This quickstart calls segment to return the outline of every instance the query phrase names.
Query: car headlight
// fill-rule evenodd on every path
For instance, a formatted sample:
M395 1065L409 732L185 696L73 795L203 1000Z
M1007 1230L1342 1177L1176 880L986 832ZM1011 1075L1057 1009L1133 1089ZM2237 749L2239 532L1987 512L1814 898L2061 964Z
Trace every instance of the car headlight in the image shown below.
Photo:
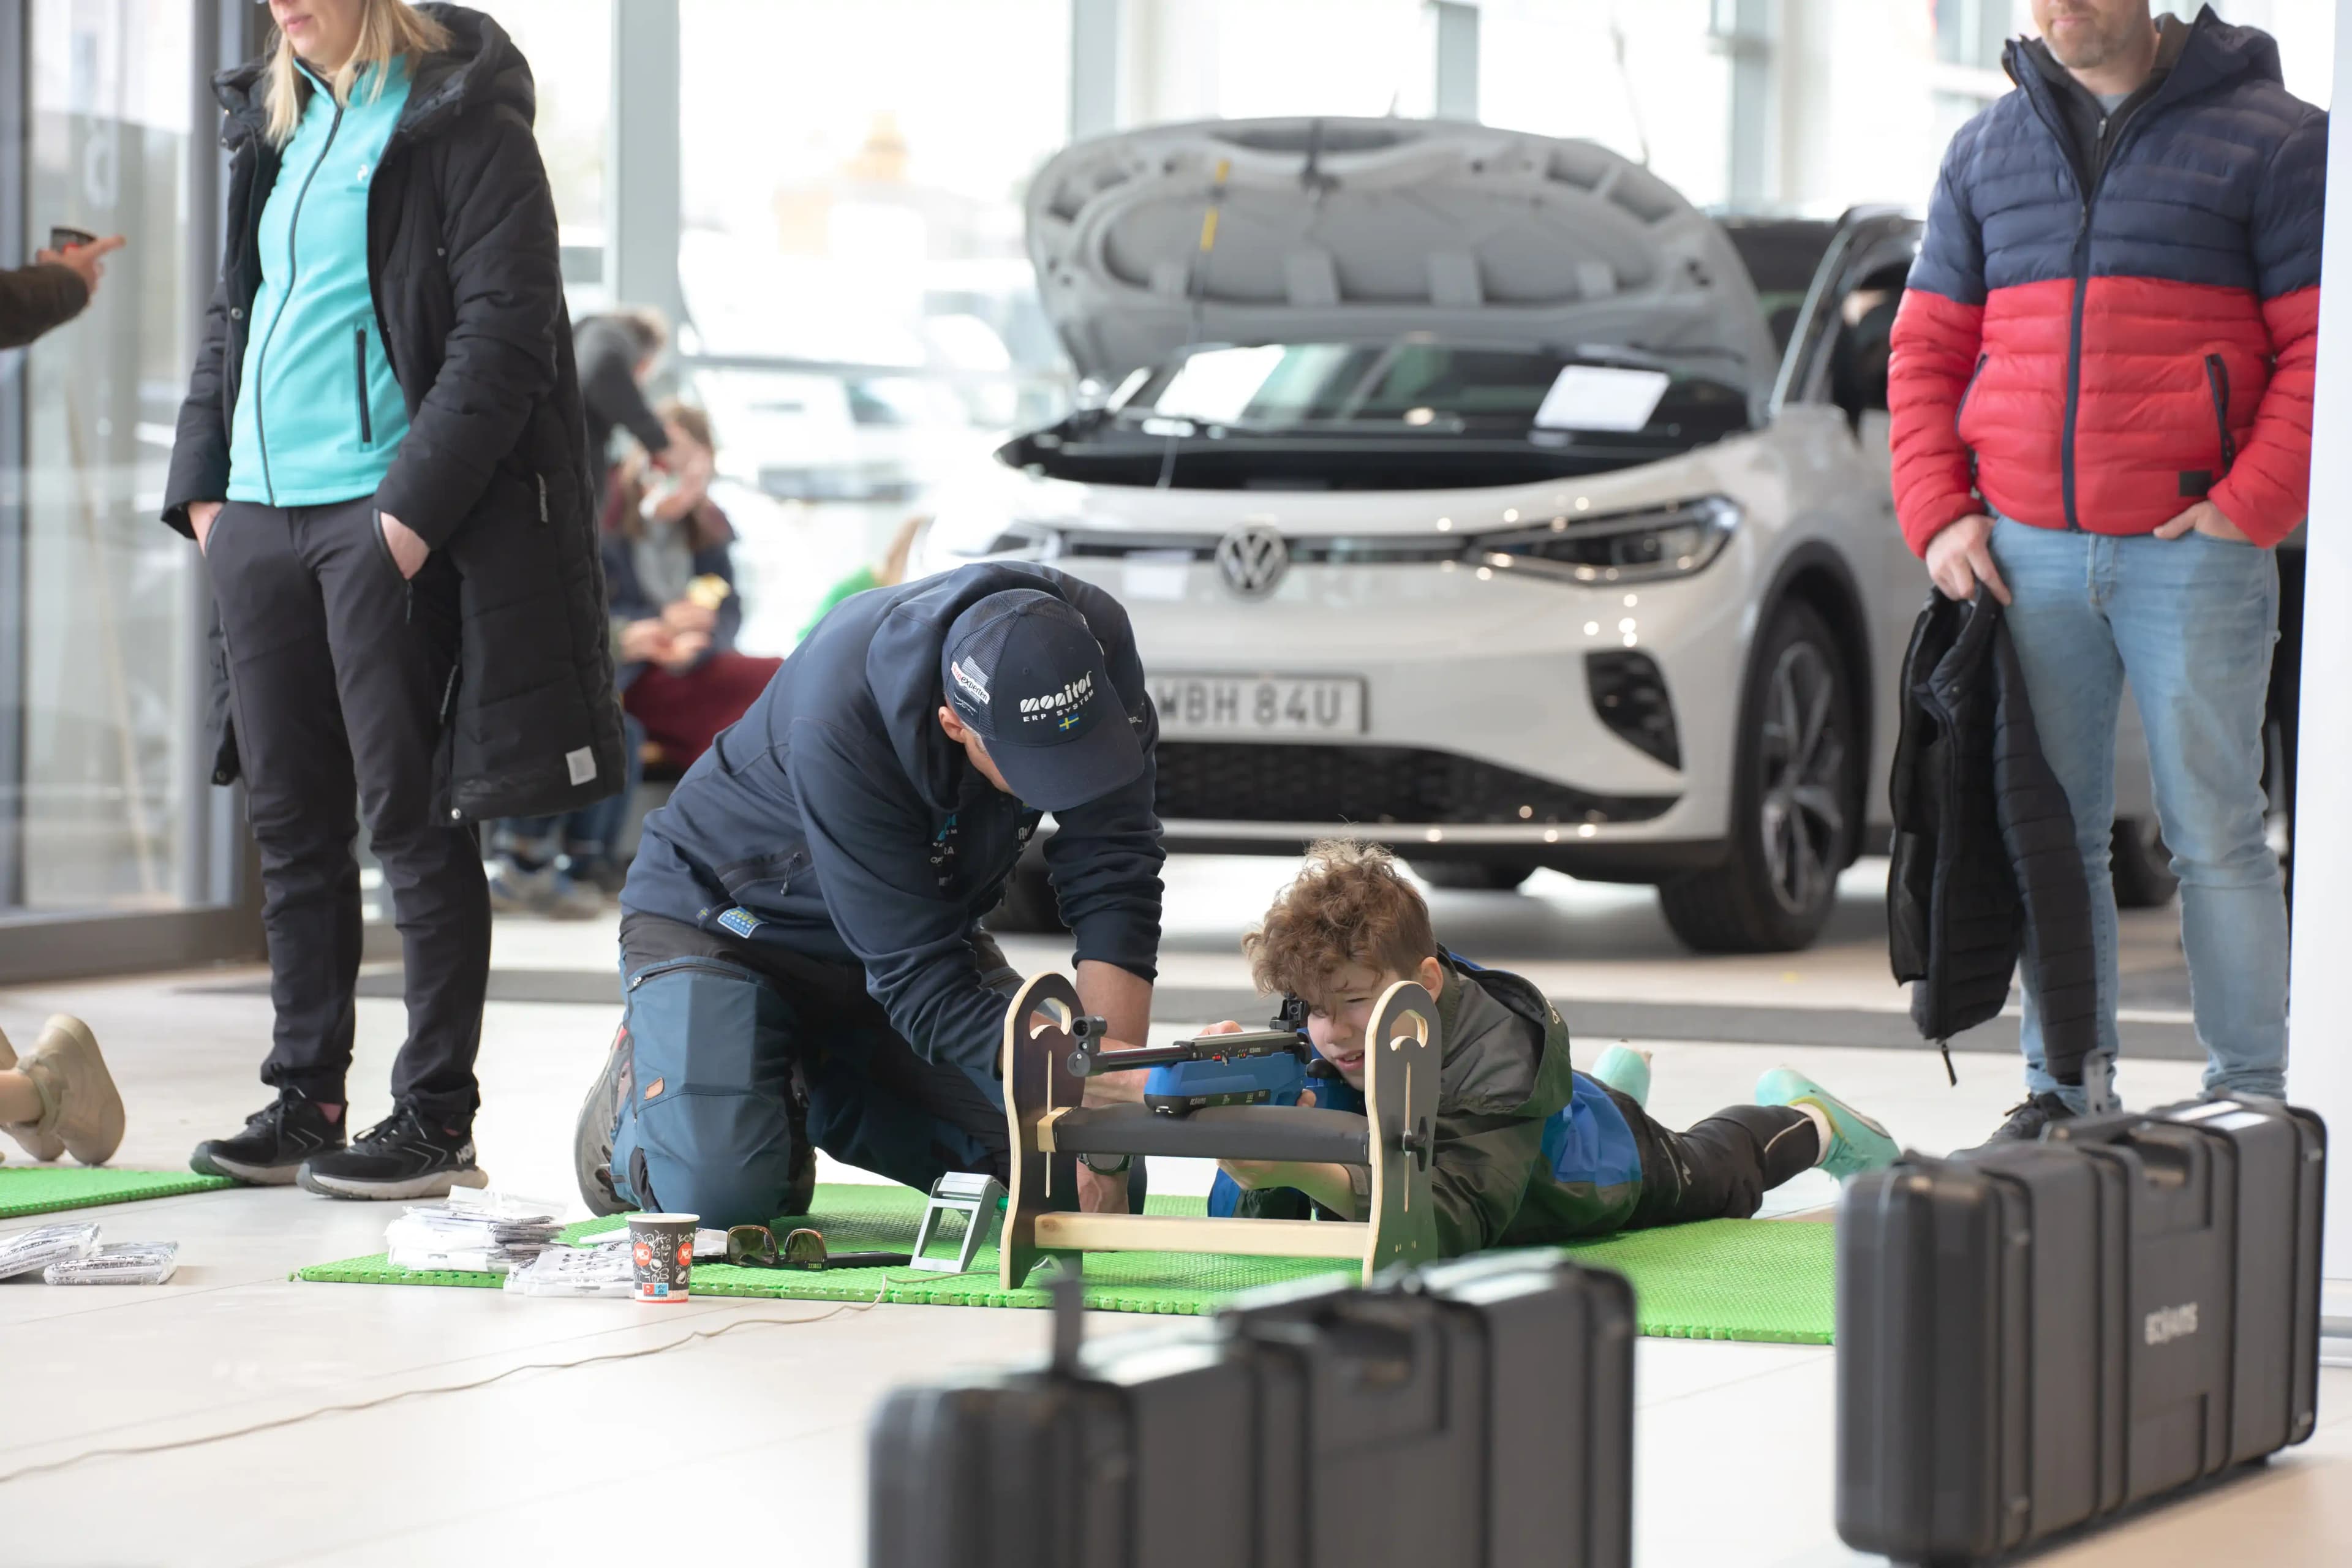
M943 510L927 531L925 553L956 562L987 559L1046 560L1060 553L1061 535L1052 524L985 512Z
M1478 536L1471 541L1463 557L1465 563L1489 568L1516 570L1581 583L1614 583L1686 575L1701 571L1719 554L1741 518L1738 504L1717 495L1658 509L1585 518L1560 517L1535 527Z

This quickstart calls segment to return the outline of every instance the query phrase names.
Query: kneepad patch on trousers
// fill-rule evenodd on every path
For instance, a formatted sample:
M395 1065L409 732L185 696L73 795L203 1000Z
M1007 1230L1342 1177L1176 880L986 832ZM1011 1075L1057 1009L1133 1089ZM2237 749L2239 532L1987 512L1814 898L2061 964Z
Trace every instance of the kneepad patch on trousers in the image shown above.
M619 1195L640 1205L698 1214L707 1226L765 1221L779 1214L791 1184L794 1158L788 1011L784 999L748 972L713 960L681 960L650 968L630 980L625 1018L633 1054L632 1091L623 1112L612 1154L612 1173Z

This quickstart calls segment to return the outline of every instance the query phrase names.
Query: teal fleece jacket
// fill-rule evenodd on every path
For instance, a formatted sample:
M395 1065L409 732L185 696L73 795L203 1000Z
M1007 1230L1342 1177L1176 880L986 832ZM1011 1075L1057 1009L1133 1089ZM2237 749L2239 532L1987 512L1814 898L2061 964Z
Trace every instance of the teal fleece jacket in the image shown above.
M391 466L409 426L406 405L384 349L371 289L367 246L369 188L381 155L407 100L410 82L405 61L394 60L375 94L374 66L362 71L344 106L316 79L260 217L257 241L262 272L232 426L229 500L282 507L330 504L373 495Z

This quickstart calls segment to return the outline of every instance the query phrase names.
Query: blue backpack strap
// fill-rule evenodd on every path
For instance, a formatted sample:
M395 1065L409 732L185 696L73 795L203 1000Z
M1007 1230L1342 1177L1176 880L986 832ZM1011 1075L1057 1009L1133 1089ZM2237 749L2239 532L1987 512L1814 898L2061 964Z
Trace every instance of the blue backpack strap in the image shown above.
M1458 969L1470 973L1482 973L1486 972L1486 966L1467 959L1441 946L1440 954L1448 963Z

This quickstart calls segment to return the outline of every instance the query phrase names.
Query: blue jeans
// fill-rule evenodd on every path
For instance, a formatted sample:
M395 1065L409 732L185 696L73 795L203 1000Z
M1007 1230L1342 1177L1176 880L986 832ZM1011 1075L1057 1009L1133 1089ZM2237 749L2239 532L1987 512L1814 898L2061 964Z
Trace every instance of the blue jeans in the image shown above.
M2197 1034L2208 1055L2208 1090L2282 1098L2286 1058L2287 920L2279 864L2265 837L2262 729L2277 616L2278 575L2272 552L2192 533L2177 540L2108 537L2032 527L2000 519L1990 546L2014 602L2007 614L2044 752L2070 801L2088 879L2102 1009L2099 1044L2112 1064L2117 1049L2117 922L2110 869L2116 722L2127 677L2146 729L2158 822L2181 888L2181 919ZM2045 1070L2032 974L2027 973L2021 1040L2030 1093L2056 1089L2079 1111L2084 1090L2060 1089Z

